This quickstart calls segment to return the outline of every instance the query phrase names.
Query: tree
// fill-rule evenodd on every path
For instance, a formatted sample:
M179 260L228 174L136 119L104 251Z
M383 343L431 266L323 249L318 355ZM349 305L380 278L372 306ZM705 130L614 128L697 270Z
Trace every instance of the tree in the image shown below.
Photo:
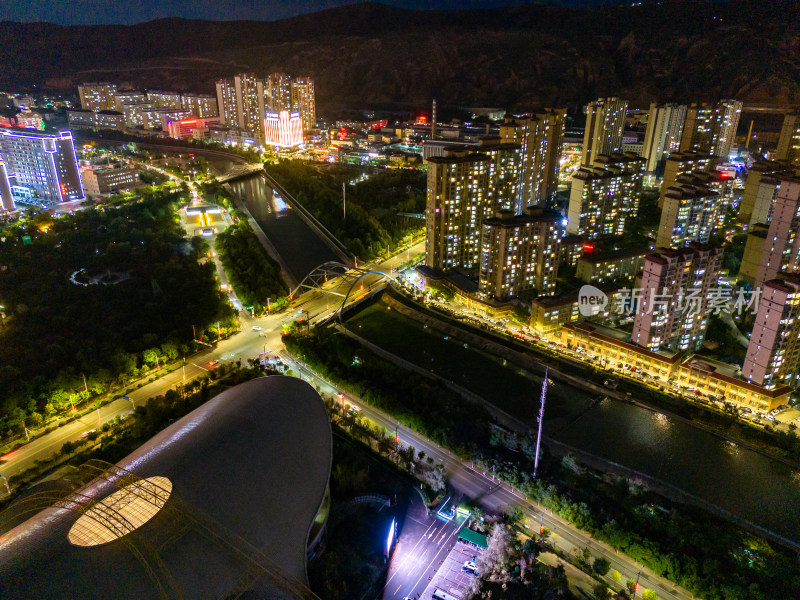
M649 589L645 589L642 594L642 600L658 600L657 595L655 591Z
M524 513L519 507L515 507L511 509L508 515L509 522L515 525L520 523L524 518Z
M523 546L523 551L526 556L535 556L537 553L537 546L536 542L532 539L527 539Z
M606 584L602 583L596 583L593 588L593 594L596 600L609 600L613 597L611 591Z
M152 366L156 364L158 359L159 353L159 348L150 348L142 352L142 356L145 363Z
M626 587L628 591L631 595L634 593L636 586L636 582L632 579L627 579L626 583Z
M620 583L621 579L621 574L616 570L612 570L611 572L611 576L612 580L616 583Z
M609 572L610 568L610 561L603 557L599 557L594 560L592 567L595 573L604 576Z
M477 564L480 571L483 575L487 575L492 572L497 573L507 573L507 568L510 563L513 551L513 541L511 533L508 527L501 523L496 523L487 537L487 549L477 558Z

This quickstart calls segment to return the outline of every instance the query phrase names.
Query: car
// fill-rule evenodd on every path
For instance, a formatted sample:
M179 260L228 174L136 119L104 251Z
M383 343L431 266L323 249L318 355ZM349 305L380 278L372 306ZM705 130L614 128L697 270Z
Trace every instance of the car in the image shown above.
M472 575L478 577L480 577L480 573L478 569L476 568L466 566L462 566L461 571Z
M259 326L252 326L252 330L255 331L262 331L262 328Z
M343 393L339 392L335 395L341 400L344 400L345 397Z
M220 361L219 359L216 359L209 361L208 365L211 367L214 367L220 363Z
M89 436L92 433L96 433L96 429L94 429L82 433L81 436L81 438L85 438Z

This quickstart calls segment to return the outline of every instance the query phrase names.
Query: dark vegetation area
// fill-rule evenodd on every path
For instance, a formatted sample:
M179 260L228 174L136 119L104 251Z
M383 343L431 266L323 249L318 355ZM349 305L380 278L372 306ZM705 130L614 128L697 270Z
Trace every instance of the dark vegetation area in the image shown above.
M216 245L221 262L238 297L246 307L252 306L257 313L265 312L268 306L273 309L287 305L286 297L288 290L282 279L279 264L269 256L246 221L241 219L237 224L231 226L216 237Z
M768 542L699 509L671 503L656 495L642 490L625 479L601 474L569 463L566 467L547 460L547 471L542 479L531 479L533 441L511 434L504 442L489 433L489 421L483 408L462 399L446 388L419 376L398 370L396 366L373 355L355 342L329 329L314 329L306 333L292 331L283 337L287 347L296 354L303 354L307 362L328 378L397 418L400 422L467 458L498 476L571 522L694 593L710 600L751 600L798 597L800 593L800 570L796 557L772 546Z
M293 195L298 202L310 212L362 262L384 255L412 233L419 232L424 228L424 220L398 215L397 212L424 213L426 176L424 172L413 170L374 170L366 180L347 186L346 217L342 208L342 185L356 178L362 171L358 168L343 166L321 168L300 160L286 160L273 164L266 164L265 169Z
M113 197L108 203L54 219L44 214L29 214L2 227L0 247L0 304L5 305L5 326L0 332L0 430L4 434L42 425L42 421L91 396L104 393L113 382L127 381L193 350L193 325L198 337L216 339L217 323L232 324L234 315L216 284L213 264L198 262L204 248L199 238L190 243L183 236L175 210L187 201L184 194L147 188L135 197Z

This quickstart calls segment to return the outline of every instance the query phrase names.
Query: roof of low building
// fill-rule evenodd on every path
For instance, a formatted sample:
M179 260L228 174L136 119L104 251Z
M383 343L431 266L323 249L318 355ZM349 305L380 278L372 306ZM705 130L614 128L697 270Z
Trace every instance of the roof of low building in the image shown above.
M5 598L154 598L163 596L193 598L226 598L234 589L253 598L277 598L276 589L284 589L280 597L304 597L306 592L291 591L306 587L306 545L312 523L325 498L331 466L332 433L325 405L312 387L300 379L275 376L251 380L224 391L153 437L135 452L73 492L70 502L61 501L60 508L46 508L0 536L0 577ZM159 495L169 497L154 510L146 499ZM96 538L113 540L95 546L75 545ZM115 533L133 527L133 531L115 539ZM82 514L96 515L81 526Z

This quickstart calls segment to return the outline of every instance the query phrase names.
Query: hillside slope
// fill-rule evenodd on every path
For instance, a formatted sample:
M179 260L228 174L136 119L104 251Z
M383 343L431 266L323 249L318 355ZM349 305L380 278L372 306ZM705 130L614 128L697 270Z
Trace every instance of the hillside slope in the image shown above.
M264 74L274 70L311 74L316 80L319 110L350 106L408 109L426 107L434 96L444 105L489 105L521 108L544 103L576 105L603 94L619 94L640 105L652 100L711 100L722 97L735 97L754 102L800 103L800 15L794 0L735 0L722 4L671 2L634 7L626 6L583 8L533 5L489 11L414 11L374 4L358 4L276 22L215 22L167 19L131 26L62 27L50 24L0 23L0 85L6 88L35 84L69 92L82 80L111 80L123 85L212 92L215 79L248 69Z

